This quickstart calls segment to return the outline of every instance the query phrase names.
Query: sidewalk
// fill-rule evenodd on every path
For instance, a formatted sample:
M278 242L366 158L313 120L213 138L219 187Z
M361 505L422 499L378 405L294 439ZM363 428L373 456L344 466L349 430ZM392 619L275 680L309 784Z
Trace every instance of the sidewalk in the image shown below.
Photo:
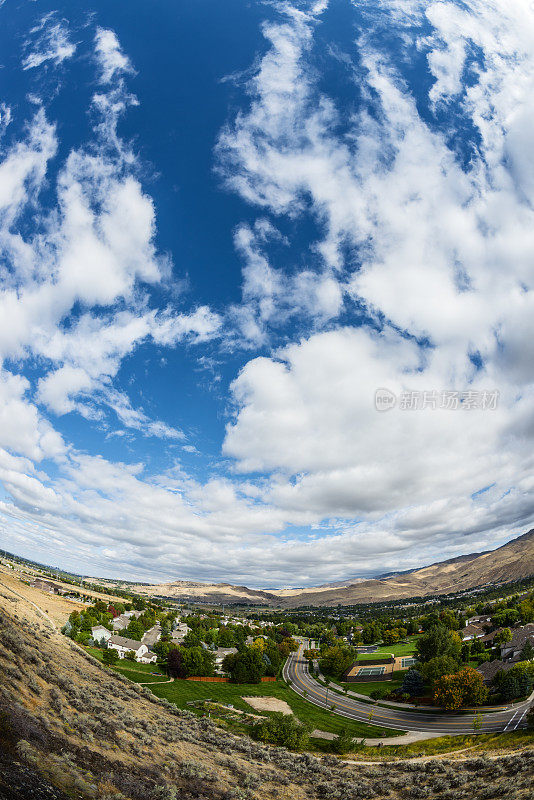
M442 737L447 735L442 733L434 733L426 732L410 731L400 736L384 738L365 738L365 746L388 746L405 745L429 739ZM317 738L328 740L332 740L336 738L334 734L316 729L312 731L311 736ZM359 737L353 737L357 739Z

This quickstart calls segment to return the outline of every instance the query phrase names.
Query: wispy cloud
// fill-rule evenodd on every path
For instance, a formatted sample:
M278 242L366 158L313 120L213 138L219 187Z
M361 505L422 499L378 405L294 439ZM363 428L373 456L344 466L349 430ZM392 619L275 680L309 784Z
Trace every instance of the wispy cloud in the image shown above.
M56 12L51 12L43 17L38 25L30 30L30 37L25 43L25 48L28 53L23 60L22 65L24 70L34 69L49 62L56 66L68 59L72 58L76 50L76 46L70 39L70 34L67 24L64 20L56 21L57 17Z

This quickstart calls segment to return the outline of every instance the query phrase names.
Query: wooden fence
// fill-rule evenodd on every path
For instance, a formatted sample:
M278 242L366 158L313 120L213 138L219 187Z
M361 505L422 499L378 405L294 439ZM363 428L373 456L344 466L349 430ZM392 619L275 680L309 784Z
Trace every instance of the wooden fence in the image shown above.
M226 683L231 681L228 677L217 676L213 677L199 676L191 676L185 680L192 681L206 682L221 683ZM260 682L269 682L276 681L276 677L262 677Z

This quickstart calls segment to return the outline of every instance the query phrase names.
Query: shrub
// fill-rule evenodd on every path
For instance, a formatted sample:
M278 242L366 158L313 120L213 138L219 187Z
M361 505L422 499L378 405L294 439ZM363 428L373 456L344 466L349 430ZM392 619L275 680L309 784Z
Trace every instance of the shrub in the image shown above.
M252 735L259 741L286 747L291 750L296 750L303 749L308 743L310 730L309 726L301 724L293 715L286 715L280 712L275 712L272 717L262 720L252 727Z
M354 749L354 740L350 733L345 728L341 730L338 736L337 735L331 744L332 751L338 754L344 754L349 752Z

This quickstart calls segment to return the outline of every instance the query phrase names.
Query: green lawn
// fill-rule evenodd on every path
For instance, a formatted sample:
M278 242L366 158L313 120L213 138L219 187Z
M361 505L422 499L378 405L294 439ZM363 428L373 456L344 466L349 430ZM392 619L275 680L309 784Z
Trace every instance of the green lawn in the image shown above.
M375 690L380 690L385 692L397 690L401 687L403 680L402 678L381 682L362 682L352 683L354 682L340 684L344 687L355 692L369 696Z
M153 693L174 703L180 708L188 708L187 701L210 699L214 701L232 705L237 709L250 712L255 712L241 697L246 696L273 696L286 701L300 721L309 723L314 728L338 734L344 727L348 729L353 736L361 738L380 737L399 735L399 732L347 719L315 706L297 695L283 681L243 685L227 683L217 683L177 680L173 682L151 687Z
M134 662L127 660L121 660L112 669L122 674L134 682L140 683L147 682L160 682L168 680L167 675L153 675L152 672L161 673L161 669L158 665L152 664L145 664ZM97 648L87 646L85 649L94 657L102 662L103 651Z
M418 636L414 636L409 638L407 644L401 643L380 646L374 653L368 653L358 654L358 661L370 661L376 658L381 658L389 656L392 654L396 657L414 656Z

